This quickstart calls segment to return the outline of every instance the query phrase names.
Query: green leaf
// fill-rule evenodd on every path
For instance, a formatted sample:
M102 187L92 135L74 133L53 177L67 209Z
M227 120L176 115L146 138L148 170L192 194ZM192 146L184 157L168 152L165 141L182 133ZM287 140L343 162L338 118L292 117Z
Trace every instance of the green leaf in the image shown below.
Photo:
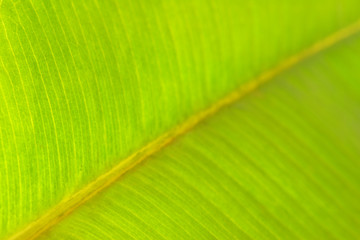
M360 2L351 0L328 0L292 2L283 0L267 1L200 0L170 1L93 0L84 1L2 0L0 7L0 236L15 239L189 239L354 239L360 238L360 144L360 86L359 82L360 26Z

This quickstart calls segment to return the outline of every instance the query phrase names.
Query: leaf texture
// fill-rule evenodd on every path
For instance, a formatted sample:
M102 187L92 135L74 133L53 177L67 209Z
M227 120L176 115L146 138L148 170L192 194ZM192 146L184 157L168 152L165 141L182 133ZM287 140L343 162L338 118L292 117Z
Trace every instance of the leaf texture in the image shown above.
M358 203L360 196L360 145L359 141L360 133L359 121L360 87L358 83L360 72L358 65L360 53L360 34L349 40L296 66L230 107L223 110L193 130L125 176L107 191L83 206L48 235L44 239L168 239L360 239L360 207Z
M287 57L295 54L315 42L355 21L359 16L359 1L304 1L297 3L282 0L268 1L135 1L125 0L55 1L29 0L19 1L3 0L0 4L0 115L0 238L19 232L53 208L64 199L70 198L90 182L148 143L229 93ZM67 238L166 238L180 236L184 238L283 237L329 237L357 237L358 210L349 194L358 195L357 161L358 114L356 107L359 92L356 72L345 63L352 55L345 49L333 54L333 59L340 59L329 68L340 66L331 82L321 75L329 72L316 67L318 75L307 78L305 70L294 75L308 80L295 83L319 84L319 99L332 101L335 94L339 107L332 109L328 102L321 103L312 95L313 87L303 86L305 90L291 85L291 79L275 84L273 98L255 101L264 104L261 109L272 109L270 103L282 103L281 108L295 115L285 121L263 118L261 124L250 114L245 116L259 128L251 141L263 150L263 154L246 150L247 137L238 131L256 131L249 126L242 128L242 114L234 110L234 116L230 116L234 140L228 139L229 149L221 150L220 123L213 127L214 134L203 130L193 136L202 135L211 142L187 144L182 140L189 150L186 155L176 146L173 155L158 155L165 160L150 161L167 164L172 158L195 170L191 163L223 164L223 157L217 160L196 152L202 150L217 156L228 152L229 160L223 167L235 166L240 171L248 171L239 165L245 161L241 154L251 154L251 164L259 164L261 171L269 170L277 190L264 183L262 188L243 189L237 185L246 174L231 177L230 173L208 167L204 179L205 185L197 179L184 178L185 170L169 167L174 174L174 182L170 183L169 176L153 165L158 173L147 170L148 164L114 186L99 199L85 206L54 230L52 237ZM300 151L304 147L284 145L293 139L286 134L278 139L278 133L265 126L272 123L284 123L284 129L290 128L302 137L297 141L314 150ZM290 195L279 195L278 204L284 204L287 210L273 208L269 201L255 198L267 186L271 192L292 191ZM266 168L266 159L275 159L279 164L285 164L288 155L292 155L299 172L285 171L289 166L281 165L283 170ZM299 220L303 228L296 230L287 224L303 209L316 212ZM280 90L285 88L289 96L314 100L318 106L308 100L307 104L291 105ZM332 167L312 177L321 182L313 185L301 173L311 171L310 177L328 161ZM328 220L318 230L310 228L308 220L317 223L320 218L340 217L339 223ZM315 113L326 120L327 126L311 120L310 116ZM340 189L344 195L341 201L332 202L333 194ZM285 172L300 177L294 183L282 176ZM297 197L305 193L308 186L311 196L302 203ZM338 176L331 171L339 171L346 180L326 181ZM131 181L144 178L149 185L137 185ZM330 210L321 212L318 204L330 204ZM278 215L271 222L264 224L265 216ZM89 209L97 209L98 219L91 217ZM107 216L101 208L107 206L106 201L111 201ZM159 182L173 184L178 187L165 184L163 189L156 189ZM307 113L309 118L301 126L297 125ZM163 193L164 189L176 191L168 196ZM281 147L285 153L279 157L276 149ZM270 138L263 144L261 134ZM184 200L177 200L176 196L189 196ZM79 230L68 232L72 224ZM187 186L194 180L200 184ZM312 151L322 158L312 157ZM190 210L200 205L204 201L202 208ZM228 190L220 188L224 183ZM161 196L169 199L168 204ZM263 215L262 211L272 213Z

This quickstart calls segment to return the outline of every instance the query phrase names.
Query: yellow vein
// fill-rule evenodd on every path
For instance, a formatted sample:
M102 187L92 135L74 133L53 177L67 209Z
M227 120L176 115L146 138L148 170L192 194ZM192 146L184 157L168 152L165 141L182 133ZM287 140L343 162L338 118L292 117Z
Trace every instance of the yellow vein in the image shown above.
M62 201L51 209L37 220L33 222L17 233L9 238L9 240L22 239L34 239L38 237L42 234L48 231L55 225L61 221L82 205L119 179L124 174L138 165L150 156L159 151L180 136L188 132L199 123L218 112L223 108L237 101L246 95L252 92L265 83L272 79L277 75L295 65L305 59L316 54L353 35L360 31L360 19L354 23L340 30L320 41L314 44L308 48L288 58L273 68L267 71L240 87L231 92L223 98L219 100L206 109L192 116L184 122L145 146L122 161L77 192Z

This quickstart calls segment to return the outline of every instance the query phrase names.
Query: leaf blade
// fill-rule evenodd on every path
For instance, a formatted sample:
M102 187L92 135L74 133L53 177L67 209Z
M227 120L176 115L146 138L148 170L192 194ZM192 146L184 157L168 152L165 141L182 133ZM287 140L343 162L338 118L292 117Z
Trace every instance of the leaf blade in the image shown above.
M307 7L300 6L300 11L289 3L281 2L283 8L278 12L278 6L254 5L254 12L260 16L269 10L271 18L257 18L258 33L265 30L270 37L265 41L256 36L256 47L247 49L253 39L243 37L252 32L252 20L245 20L247 29L237 30L244 20L239 17L239 11L248 16L248 9L231 1L225 5L219 2L215 3L215 16L211 6L200 1L192 5L173 2L159 6L150 1L144 8L143 3L108 1L101 7L96 1L84 2L73 2L67 5L50 1L24 1L20 4L4 0L1 9L1 41L8 44L1 46L2 68L1 72L2 106L2 140L1 183L6 183L1 188L6 190L1 193L1 219L1 235L5 234L33 219L98 175L118 157L122 158L165 129L215 98L231 86L245 80L247 76L322 35L350 21L357 15L355 1L346 1L341 3L345 12L338 21L338 3L327 1L325 14L320 14L325 8L319 1L310 12ZM275 51L275 47L263 52L267 56L260 59L260 47L269 40L273 40L265 46L276 46L284 34L293 29L299 29L294 32L298 37L284 45L286 50ZM204 37L215 33L212 23L217 15L217 22L230 26L219 30L215 42ZM294 20L287 26L278 14L302 20L306 14L310 26ZM157 53L158 65L173 68L173 74L161 69L155 70L157 65L152 62L152 54ZM229 82L220 87L216 80L223 74L226 65ZM151 43L144 41L143 34L150 38L160 32L166 32L164 39L158 38ZM154 94L165 85L166 99L161 98L156 105L152 101L163 94ZM218 52L213 52L214 43L221 45L222 61L218 61ZM152 119L153 109L168 102L164 108L160 108L156 119ZM275 23L283 27L274 33L267 27ZM252 54L256 57L251 61L242 61L243 56ZM186 98L186 105L182 103L183 99L166 101L178 95ZM120 17L125 25L121 28L116 24ZM160 21L155 18L163 8L167 14L160 14ZM164 42L172 42L168 48L161 48ZM183 85L184 79L192 84L190 88ZM167 51L171 58L169 62L163 56ZM150 90L140 87L153 84ZM132 15L145 17L132 20ZM311 34L301 35L307 29ZM116 48L122 42L125 48ZM127 79L131 80L128 86L124 85ZM155 24L146 25L148 20ZM170 112L165 118L163 112ZM233 44L237 41L245 44ZM156 79L162 79L161 85ZM183 77L178 78L175 72ZM175 106L181 106L181 111ZM239 62L243 69L239 69ZM123 73L126 80L122 80Z
M360 46L360 35L351 39L289 70L245 99L222 111L153 157L134 171L130 172L105 193L86 204L46 236L51 239L60 239L64 237L96 239L104 238L104 231L111 238L121 238L123 232L133 237L155 238L150 234L156 233L167 238L178 238L207 239L211 238L228 239L239 237L260 239L264 238L297 239L353 239L359 237L359 208L357 200L360 196L359 159L359 129L355 127L351 132L344 132L351 123L359 119L359 91L356 101L347 97L346 89L357 81L360 71L348 71L351 65L358 62ZM202 229L198 224L206 224ZM101 230L93 229L94 225Z

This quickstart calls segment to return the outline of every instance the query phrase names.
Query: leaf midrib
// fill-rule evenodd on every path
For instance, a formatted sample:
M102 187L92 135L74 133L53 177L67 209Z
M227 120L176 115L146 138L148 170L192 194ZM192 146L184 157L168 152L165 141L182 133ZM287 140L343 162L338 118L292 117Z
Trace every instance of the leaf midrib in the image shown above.
M9 240L22 239L34 239L46 232L69 215L78 208L94 197L99 193L111 185L127 172L134 168L153 154L161 150L180 136L192 130L196 125L210 117L225 107L234 103L272 79L279 74L300 62L352 36L360 31L360 19L352 24L330 35L298 53L293 55L281 62L273 68L263 73L234 90L204 110L195 114L182 123L146 145L122 161L69 197L63 200L52 208L39 218L9 238Z

